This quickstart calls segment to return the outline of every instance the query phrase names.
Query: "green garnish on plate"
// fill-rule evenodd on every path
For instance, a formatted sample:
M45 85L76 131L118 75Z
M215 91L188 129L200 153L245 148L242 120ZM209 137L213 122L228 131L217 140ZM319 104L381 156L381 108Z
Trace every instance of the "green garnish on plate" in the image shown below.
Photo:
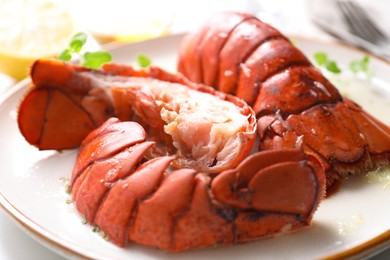
M147 55L143 54L139 54L137 57L137 61L140 67L143 68L149 67L151 64L152 63L150 58Z
M341 73L341 70L335 61L329 59L327 54L323 52L317 52L314 54L314 58L317 64L318 65L325 68L329 71L333 73L337 74Z
M363 58L359 60L352 60L349 67L351 71L355 73L362 72L366 74L367 78L371 78L372 74L372 71L369 65L370 58L368 56L364 56Z
M81 32L73 36L69 43L69 47L60 53L58 59L65 61L70 61L75 54L80 60L80 65L88 68L97 69L101 67L104 64L112 61L112 57L110 53L103 51L90 52L86 52L82 53L82 49L87 41L87 33Z

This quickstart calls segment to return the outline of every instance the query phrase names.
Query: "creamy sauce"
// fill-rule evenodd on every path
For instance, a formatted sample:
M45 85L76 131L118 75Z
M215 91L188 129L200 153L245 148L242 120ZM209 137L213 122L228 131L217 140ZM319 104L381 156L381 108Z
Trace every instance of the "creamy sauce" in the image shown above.
M376 118L390 127L390 82L383 81L373 75L370 79L364 74L355 74L346 69L340 74L333 74L322 69L323 74L337 87L343 97L347 97L361 106L369 113ZM385 168L381 168L373 172L368 173L363 177L370 183L380 184L384 188L390 191L390 167ZM339 189L342 182L338 180L327 192L327 198L330 195L334 195ZM354 226L350 223L344 223L340 229L345 230L349 226Z
M388 167L386 168L379 168L378 170L368 173L365 177L369 183L379 184L385 189L389 191L390 191L390 168Z
M355 214L357 215L353 215L350 219L348 219L341 221L337 221L338 229L338 233L341 235L346 236L351 235L355 232L361 227L364 222L364 218L362 214Z

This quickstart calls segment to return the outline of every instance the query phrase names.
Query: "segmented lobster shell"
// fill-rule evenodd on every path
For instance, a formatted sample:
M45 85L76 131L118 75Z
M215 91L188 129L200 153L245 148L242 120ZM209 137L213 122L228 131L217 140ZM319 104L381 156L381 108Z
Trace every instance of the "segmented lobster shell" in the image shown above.
M18 121L25 138L40 149L62 149L80 145L76 163L70 179L72 198L78 211L90 224L98 226L116 245L123 246L130 241L171 251L179 251L218 244L239 243L296 230L310 224L314 213L324 195L325 187L324 173L317 160L298 149L287 149L280 151L268 151L247 156L256 136L256 122L253 110L241 99L189 81L180 75L172 74L155 67L145 70L138 71L129 66L113 64L105 65L102 70L91 70L54 60L38 60L32 70L33 87L27 94L20 107ZM208 94L234 106L247 122L239 133L233 155L228 154L225 164L213 169L214 165L205 165L206 171L184 168L177 159L182 155L175 151L171 139L162 133L164 124L160 116L159 103L165 103L164 95L152 95L144 85L160 83L177 84L188 89ZM86 126L86 131L68 126L73 120ZM160 156L165 152L169 152L172 147L175 156ZM202 124L194 121L193 129L201 129ZM116 115L125 120L138 120L122 122L110 115ZM169 149L156 149L158 145ZM90 133L80 139L90 128Z
M21 103L18 116L19 127L26 140L40 149L66 149L78 146L86 135L110 117L115 115L122 120L137 120L149 134L149 140L157 142L153 156L177 153L178 155L174 163L177 168L184 167L194 167L202 171L217 173L236 165L248 155L255 141L256 135L256 120L253 110L243 101L237 97L220 92L201 84L192 83L180 74L172 74L154 66L144 70L136 70L132 67L127 65L107 64L100 70L91 70L72 64L52 59L36 60L31 71L31 77L34 84ZM175 147L171 136L163 132L166 124L161 115L162 108L167 101L164 92L164 87L168 90L179 87L200 93L204 93L218 100L232 104L245 119L247 123L233 135L236 146L230 148L231 154L219 155L215 158L210 158L209 167L202 163L196 163L197 157L192 158L183 151L183 147ZM162 85L161 94L152 94L150 88ZM224 147L216 147L223 151ZM203 104L207 106L212 104Z
M255 111L258 120L259 150L280 149L299 147L320 160L327 174L328 186L341 175L366 172L389 164L390 150L390 128L374 118L352 101L342 97L336 88L311 63L308 58L277 30L254 16L243 13L227 12L213 18L195 32L186 35L180 45L179 52L178 70L192 81L208 84L221 91L235 95L245 100ZM218 23L224 21L223 25Z
M139 124L132 122L121 122L117 119L111 118L86 138L80 148L76 164L72 176L72 197L78 210L90 224L98 226L117 245L124 246L130 241L171 251L181 251L193 248L223 244L240 243L281 233L293 231L310 224L312 216L324 194L325 180L323 171L317 161L308 157L301 151L294 149L279 151L271 151L253 154L240 163L238 167L225 171L215 177L189 169L167 170L174 158L169 155L148 160L144 157L155 143L146 141L145 133Z

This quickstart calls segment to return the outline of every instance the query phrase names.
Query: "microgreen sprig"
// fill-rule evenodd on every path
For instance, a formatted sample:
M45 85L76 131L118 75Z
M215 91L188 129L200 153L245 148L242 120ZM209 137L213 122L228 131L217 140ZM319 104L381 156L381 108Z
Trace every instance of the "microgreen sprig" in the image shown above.
M144 54L139 54L137 57L137 61L140 67L143 68L149 67L151 64L152 63L150 58Z
M329 59L326 53L322 52L317 52L314 54L314 58L317 64L318 65L325 68L329 71L333 73L337 74L341 73L341 69L340 69L335 61Z
M362 72L365 73L367 78L371 78L372 74L372 71L370 67L369 66L369 62L370 60L368 56L364 56L363 58L359 60L355 60L351 61L349 68L354 73Z
M82 49L87 41L87 33L81 32L73 36L69 43L69 47L61 52L58 58L64 61L70 61L74 55L79 57L81 65L90 68L96 69L100 67L105 63L111 62L112 58L110 53L102 51L91 52L87 52L81 53Z

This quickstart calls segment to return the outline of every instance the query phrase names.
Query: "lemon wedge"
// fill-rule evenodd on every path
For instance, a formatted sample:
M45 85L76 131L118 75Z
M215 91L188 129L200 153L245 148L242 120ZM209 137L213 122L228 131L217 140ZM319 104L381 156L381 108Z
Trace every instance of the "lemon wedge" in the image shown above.
M105 43L114 41L127 42L135 42L167 35L170 31L174 16L173 10L169 6L170 1L147 0L137 1L135 5L133 1L114 0L110 0L108 5L106 1L94 1L91 8L91 1L67 0L65 4L68 4L67 9L71 11L76 23L89 32L101 43ZM85 10L93 10L93 11L86 12Z
M32 62L36 59L44 57L50 57L56 55L67 46L68 42L74 32L74 24L72 18L68 12L57 5L53 2L46 0L0 0L0 72L20 80L28 74L28 69Z
M168 27L165 22L159 20L155 20L137 27L135 25L133 31L124 31L126 30L110 33L106 33L97 29L92 30L93 35L103 43L114 41L123 42L136 42L146 40L152 38L164 36L168 35L170 31ZM115 27L118 28L119 26Z

